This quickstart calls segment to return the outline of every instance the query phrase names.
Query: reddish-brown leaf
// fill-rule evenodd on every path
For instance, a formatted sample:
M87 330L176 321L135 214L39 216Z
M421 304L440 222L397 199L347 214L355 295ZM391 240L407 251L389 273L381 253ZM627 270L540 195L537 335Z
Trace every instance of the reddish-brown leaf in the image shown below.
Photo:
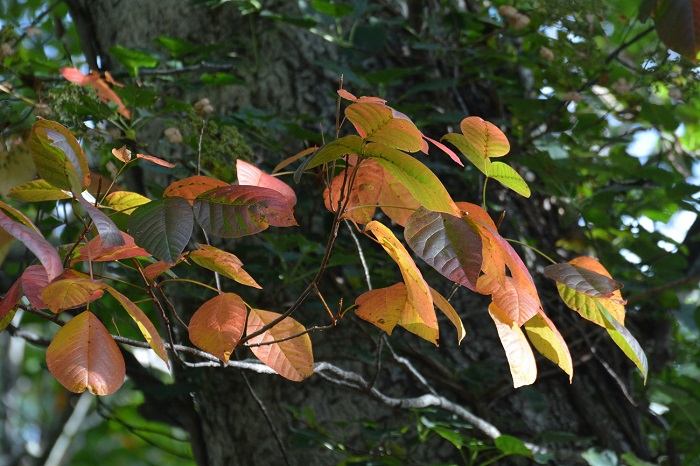
M16 308L21 298L22 292L21 279L14 281L14 283L7 292L0 300L0 320L4 319L12 310Z
M229 184L211 177L197 175L171 183L165 190L162 197L180 197L186 199L192 204L197 197L202 194L213 189L229 186L231 185Z
M48 276L44 267L40 265L31 265L25 269L21 278L22 290L32 306L36 309L46 309L48 306L41 297L41 292L49 283Z
M144 275L147 279L152 281L159 276L164 273L178 263L180 262L179 258L175 263L171 264L161 261L156 262L145 267L143 271Z
M314 361L310 336L306 334L300 335L305 329L300 323L288 316L277 324L256 337L250 339L248 345L263 344L259 346L251 346L251 352L266 365L274 370L283 377L293 381L301 381L311 376L314 371ZM261 329L279 317L281 314L257 309L250 309L247 325L247 334L251 334ZM295 335L299 335L291 339L286 339ZM269 343L275 341L278 343Z
M560 263L548 266L544 270L544 275L549 278L561 283L578 292L595 297L611 297L614 291L621 289L623 285L610 277L586 268L577 266L570 263Z
M84 311L72 319L56 333L46 352L46 360L49 371L66 389L76 393L82 393L87 389L92 395L107 395L113 393L122 386L125 376L125 364L119 348L108 331L95 315L88 311Z
M149 155L141 154L136 154L137 158L146 160L161 166L169 168L174 168L176 164L173 164L157 157Z
M386 100L378 97L368 96L362 96L358 98L349 92L343 89L337 90L338 95L344 99L349 100L353 102L368 103L385 104Z
M223 293L205 302L193 315L188 326L190 341L197 347L214 355L227 364L234 349L243 334L245 328L247 311L244 302L238 295L231 293Z
M80 195L76 198L92 220L99 233L100 236L105 247L113 248L125 245L121 232L113 221L106 215Z
M116 148L112 149L112 153L116 158L124 163L126 163L130 162L132 158L132 154L130 150L125 147L127 146L123 145L122 147L118 149Z
M295 205L297 201L296 195L291 187L279 179L263 172L256 167L240 159L236 160L237 172L237 178L239 185L260 186L274 190L282 194L291 206Z
M119 231L122 237L125 245L114 247L105 247L103 243L101 235L97 236L91 240L85 245L78 249L76 258L71 261L71 265L77 262L84 261L100 262L121 260L136 257L149 257L150 255L146 250L137 246L134 241L133 237L126 233Z

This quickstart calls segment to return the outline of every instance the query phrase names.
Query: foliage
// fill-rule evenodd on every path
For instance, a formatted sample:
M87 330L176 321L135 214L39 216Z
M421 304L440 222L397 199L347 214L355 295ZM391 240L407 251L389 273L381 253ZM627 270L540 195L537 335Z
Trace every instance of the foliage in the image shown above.
M458 343L468 345L488 333L465 325L463 311L452 306L445 281L489 298L481 311L493 320L515 388L535 383L537 376L536 352L555 363L572 382L581 354L577 341L590 339L589 332L571 333L571 316L564 316L542 277L552 279L563 303L584 319L604 329L620 351L643 375L635 396L646 397L664 412L662 426L647 426L656 457L663 457L671 439L691 458L698 445L682 434L697 427L697 369L693 353L698 336L698 312L683 288L693 284L691 243L669 237L658 227L682 211L697 212L697 187L689 182L696 160L697 106L692 64L672 58L622 1L600 2L601 16L578 11L575 2L560 12L547 10L547 2L519 2L469 10L444 2L437 15L422 18L422 32L406 22L392 21L390 11L361 2L313 1L299 18L264 9L258 2L234 2L243 15L304 28L340 46L352 64L326 63L327 71L342 72L352 88L381 96L357 96L338 86L335 135L329 142L256 109L243 109L225 118L215 117L208 98L190 104L159 98L157 82L146 73L164 63L188 66L219 50L167 36L157 40L162 52L115 48L110 51L130 75L80 71L70 61L46 56L46 41L55 40L49 24L40 21L25 33L3 26L3 147L7 161L0 210L0 252L18 239L39 261L5 259L0 330L20 337L40 327L49 372L70 392L118 396L125 379L125 347L149 347L165 365L192 367L207 361L232 366L245 349L280 376L299 382L314 374L313 332L329 332L356 316L392 336L398 326L415 335L397 335L409 347L418 347L417 338L445 346L445 322L456 329ZM438 438L455 447L466 464L488 464L509 455L533 456L521 440L503 434L487 444L459 420L417 410L415 422L397 434L425 442ZM668 26L680 8L697 8L698 2L641 2L640 19L652 18L660 40L692 62L698 49L694 34ZM647 314L660 314L672 307L677 365L655 368L643 349L653 331L644 327ZM312 413L296 414L309 425L300 432L346 456L346 463L406 459L393 445L382 455L356 454L311 420ZM428 53L438 66L399 66L375 71L368 64L387 50L394 34L415 54ZM337 298L323 275L340 265L353 291ZM232 72L201 75L202 89L243 83ZM287 156L272 172L256 158L248 144ZM167 128L157 146L145 147L140 136L154 120ZM656 137L654 149L637 156L629 148L646 131ZM173 304L184 288L198 301L187 316ZM290 139L309 139L309 149L293 155L292 144L279 144L281 128ZM359 256L338 233L344 223L359 238ZM8 18L40 6L40 2L4 6ZM614 455L592 449L582 456L592 465ZM458 90L467 83L479 90L465 103ZM267 311L270 302L287 304L282 312ZM435 95L448 102L445 108L430 104ZM628 451L621 457L630 464L640 460ZM527 219L533 209L542 214L542 221ZM65 44L66 53L78 55L75 45ZM32 87L26 76L45 83ZM554 261L535 247L559 256ZM317 213L321 203L331 215Z

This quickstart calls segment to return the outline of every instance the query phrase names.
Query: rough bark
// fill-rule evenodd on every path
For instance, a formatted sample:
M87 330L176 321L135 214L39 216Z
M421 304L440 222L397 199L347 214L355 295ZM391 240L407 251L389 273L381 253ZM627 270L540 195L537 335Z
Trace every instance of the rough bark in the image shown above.
M648 451L639 427L641 414L624 396L618 383L628 384L629 364L610 361L623 380L615 380L589 353L580 333L558 314L562 305L545 306L555 321L571 328L572 353L576 362L576 376L573 386L553 365L542 362L540 380L532 387L513 391L502 350L482 302L465 292L458 292L455 306L463 315L470 335L461 348L445 339L440 350L400 340L414 338L400 332L392 341L425 373L440 393L472 409L478 415L498 425L504 433L526 436L534 432L567 431L582 436L595 436L601 444L617 451L633 450L643 458ZM150 48L157 35L177 37L198 43L228 42L241 58L236 73L244 78L246 85L221 88L208 94L220 112L243 106L273 109L279 113L323 115L333 108L324 96L333 91L337 78L312 65L315 59L336 60L339 53L328 43L300 29L258 18L242 17L228 2L215 9L193 7L190 3L177 0L142 2L135 0L106 1L74 0L70 2L79 26L85 33L88 60L100 58L104 68L113 66L106 51L113 45ZM194 449L201 465L283 464L286 460L264 415L240 373L233 370L207 369L180 375L199 387L189 400L181 399L169 409L198 413L195 420L186 426L193 435ZM340 459L324 449L296 449L291 446L293 421L284 405L311 408L324 428L339 429L332 423L370 419L389 424L398 412L362 395L324 382L317 376L298 385L270 375L247 374L254 392L261 398L286 450L291 464L331 464ZM346 328L315 339L318 359L341 355L347 358L337 364L360 371L370 378L372 365L359 365L347 349L362 345L372 352L372 339L360 332L349 321ZM427 393L404 369L393 367L382 372L381 387L395 396L417 396ZM553 224L536 200L525 208L522 223L530 235L554 243ZM453 452L425 451L418 453L436 462L441 456L448 460ZM489 384L468 379L486 370L490 370ZM598 347L608 355L616 352L606 344ZM467 101L481 99L463 90ZM474 387L489 387L489 392L476 392ZM583 447L572 442L567 448Z

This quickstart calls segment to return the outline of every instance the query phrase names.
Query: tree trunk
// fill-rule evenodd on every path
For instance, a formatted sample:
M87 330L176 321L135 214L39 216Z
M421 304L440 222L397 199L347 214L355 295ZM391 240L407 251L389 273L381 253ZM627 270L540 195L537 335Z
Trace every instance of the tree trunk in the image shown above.
M624 396L630 365L609 356L618 353L607 344L596 345L613 369L607 372L572 325L557 315L565 312L552 296L543 296L544 307L561 328L572 327L572 354L577 363L573 386L555 366L542 361L540 378L534 386L513 391L506 361L493 325L485 312L486 302L463 290L456 295L455 308L462 313L469 335L461 347L454 344L454 334L446 330L439 349L429 348L401 330L389 339L402 355L408 356L438 392L498 426L502 432L531 439L536 433L563 431L597 438L598 444L621 452L633 450L639 457L648 457L648 449L640 428L641 413ZM109 70L115 65L107 51L114 46L153 48L153 39L161 35L183 39L196 43L226 43L240 58L235 73L244 79L245 85L207 88L207 95L220 113L246 105L291 114L326 115L334 110L333 92L338 80L314 64L315 60L338 61L340 53L332 44L300 28L251 15L243 17L231 2L214 9L176 0L145 2L134 0L108 1L70 0L73 16L83 34L87 58ZM326 382L317 374L303 383L293 383L272 375L245 373L251 387L237 370L209 368L177 374L179 378L199 386L190 397L169 406L175 416L180 409L193 413L191 422L184 423L191 434L198 464L215 466L273 464L317 465L335 463L342 458L330 450L297 448L293 426L300 427L300 421L292 416L286 406L314 411L317 424L348 440L348 445L363 445L361 420L368 419L387 427L405 425L416 421L409 412L395 409L364 394ZM312 335L317 361L333 358L339 366L356 371L370 381L377 367L354 358L361 350L376 354L376 341L349 317L340 322L342 328ZM383 367L376 387L395 397L416 397L428 392L403 366L393 363ZM541 203L534 198L523 211L520 228L529 229L529 235L554 243L553 228ZM437 450L430 441L417 450L407 464L456 460L456 450ZM571 440L567 447L573 449L584 446ZM281 2L284 9L292 9L293 2ZM471 388L489 386L488 393ZM521 215L510 209L509 218ZM466 95L468 102L481 97Z

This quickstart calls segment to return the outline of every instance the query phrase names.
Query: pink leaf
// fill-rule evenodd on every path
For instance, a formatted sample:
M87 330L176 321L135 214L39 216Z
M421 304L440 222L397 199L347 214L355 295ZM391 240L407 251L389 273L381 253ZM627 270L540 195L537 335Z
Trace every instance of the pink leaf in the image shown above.
M35 231L24 225L15 222L8 216L4 212L0 210L0 228L2 228L9 234L24 244L29 250L33 252L46 269L49 281L60 275L63 270L62 262L55 249L45 238Z
M259 186L275 190L284 196L292 207L298 202L296 196L291 187L276 177L266 174L256 167L240 159L236 161L237 171L237 178L240 185Z

